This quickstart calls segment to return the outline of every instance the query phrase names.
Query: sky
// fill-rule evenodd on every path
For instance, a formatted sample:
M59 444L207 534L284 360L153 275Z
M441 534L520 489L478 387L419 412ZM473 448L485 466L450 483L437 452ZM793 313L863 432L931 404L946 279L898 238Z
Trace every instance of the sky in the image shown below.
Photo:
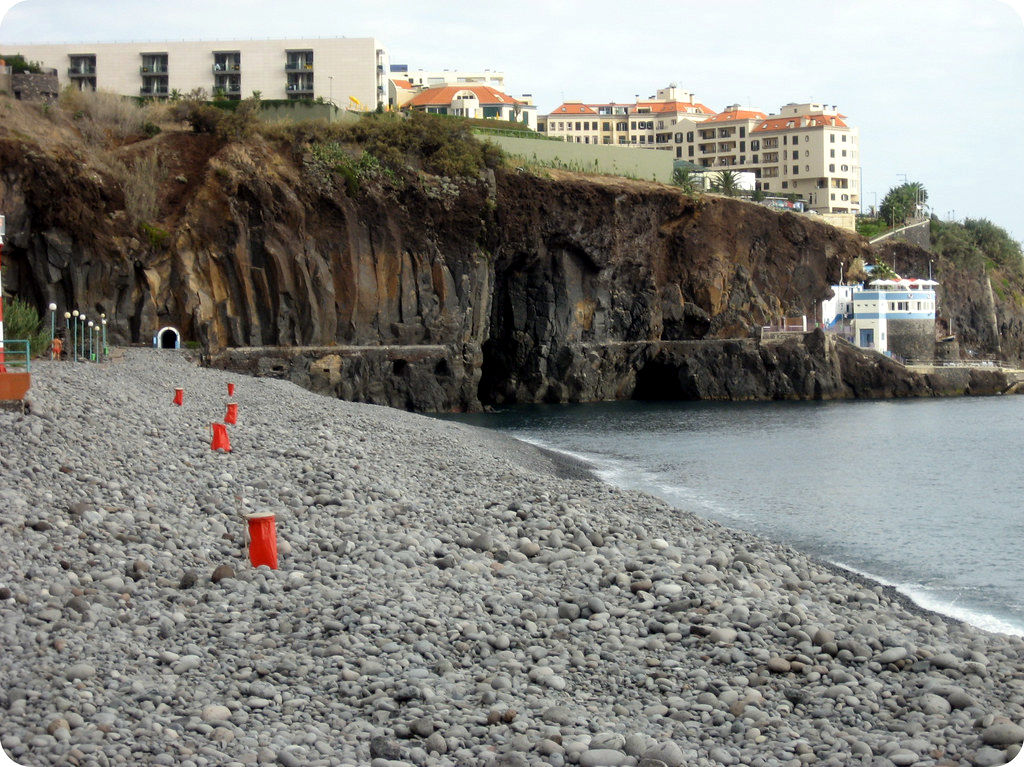
M787 103L814 101L836 106L859 131L865 210L905 180L924 183L933 212L945 219L988 218L1024 241L1024 207L1018 187L1024 166L1024 0L850 0L840 3L817 0L650 0L638 7L620 0L519 0L515 3L459 0L411 8L353 0L181 0L142 4L134 0L0 0L0 49L14 53L18 43L328 37L375 37L389 50L392 63L406 63L413 69L498 69L506 74L506 89L512 96L531 93L540 113L550 112L564 100L626 103L673 82L716 111L735 103L771 114Z

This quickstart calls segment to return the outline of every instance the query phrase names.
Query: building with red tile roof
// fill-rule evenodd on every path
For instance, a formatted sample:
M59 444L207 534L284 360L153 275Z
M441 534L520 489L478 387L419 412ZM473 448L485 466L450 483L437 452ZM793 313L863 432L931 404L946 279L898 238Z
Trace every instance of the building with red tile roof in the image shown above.
M550 136L577 143L594 143L608 145L631 145L669 149L674 125L682 118L705 119L714 115L713 110L695 101L692 93L680 91L674 84L657 91L657 95L627 104L609 103L585 103L577 101L564 102L539 120L539 129Z
M673 141L676 157L705 167L754 172L757 189L771 195L796 196L815 212L851 214L860 212L860 192L859 132L847 124L845 117L833 107L812 103L783 105L779 114L768 115L732 105L719 114L699 122L680 120Z
M529 103L512 97L492 87L481 85L457 85L426 89L414 95L406 106L411 109L430 113L477 118L490 118L522 123L531 129L536 130L536 107Z

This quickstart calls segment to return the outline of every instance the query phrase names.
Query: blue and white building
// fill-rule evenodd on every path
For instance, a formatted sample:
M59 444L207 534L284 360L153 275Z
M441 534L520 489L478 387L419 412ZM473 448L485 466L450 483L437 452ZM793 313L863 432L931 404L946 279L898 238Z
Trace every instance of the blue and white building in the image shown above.
M936 298L935 281L905 279L893 280L875 279L867 285L832 285L834 296L822 302L822 320L826 329L844 333L856 346L911 360L931 360L934 356Z

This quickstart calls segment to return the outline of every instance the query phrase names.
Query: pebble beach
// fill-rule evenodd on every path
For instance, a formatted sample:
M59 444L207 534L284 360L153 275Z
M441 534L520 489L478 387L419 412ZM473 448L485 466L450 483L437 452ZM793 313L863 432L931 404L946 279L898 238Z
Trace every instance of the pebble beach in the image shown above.
M748 766L986 767L1010 763L1024 743L1024 639L986 632L916 607L893 591L756 536L726 528L646 495L602 484L583 465L486 431L390 409L333 400L283 382L202 368L187 353L134 349L104 364L41 362L34 366L30 414L0 409L0 744L21 765L268 765L681 767ZM279 570L249 563L246 516L267 512L276 515ZM211 451L211 424L224 419L228 382L235 382L239 422L228 427L232 452ZM183 405L173 405L174 387L184 388Z

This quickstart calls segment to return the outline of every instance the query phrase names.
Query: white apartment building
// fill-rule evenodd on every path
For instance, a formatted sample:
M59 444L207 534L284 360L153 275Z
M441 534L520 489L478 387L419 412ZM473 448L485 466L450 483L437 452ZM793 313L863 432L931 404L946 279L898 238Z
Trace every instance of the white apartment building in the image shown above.
M859 131L849 126L836 108L814 103L786 104L776 116L741 110L735 104L712 118L698 123L682 120L674 136L675 156L706 167L752 171L755 175L757 188L769 194L785 196L795 194L804 199L810 209L820 213L854 214L860 210L860 178Z
M176 92L184 95L197 88L232 99L244 98L258 91L263 99L323 99L345 106L373 109L380 103L388 105L389 54L375 38L328 38L318 39L41 44L7 46L32 61L57 69L61 87L70 84L81 89L104 90L127 96L163 98Z

